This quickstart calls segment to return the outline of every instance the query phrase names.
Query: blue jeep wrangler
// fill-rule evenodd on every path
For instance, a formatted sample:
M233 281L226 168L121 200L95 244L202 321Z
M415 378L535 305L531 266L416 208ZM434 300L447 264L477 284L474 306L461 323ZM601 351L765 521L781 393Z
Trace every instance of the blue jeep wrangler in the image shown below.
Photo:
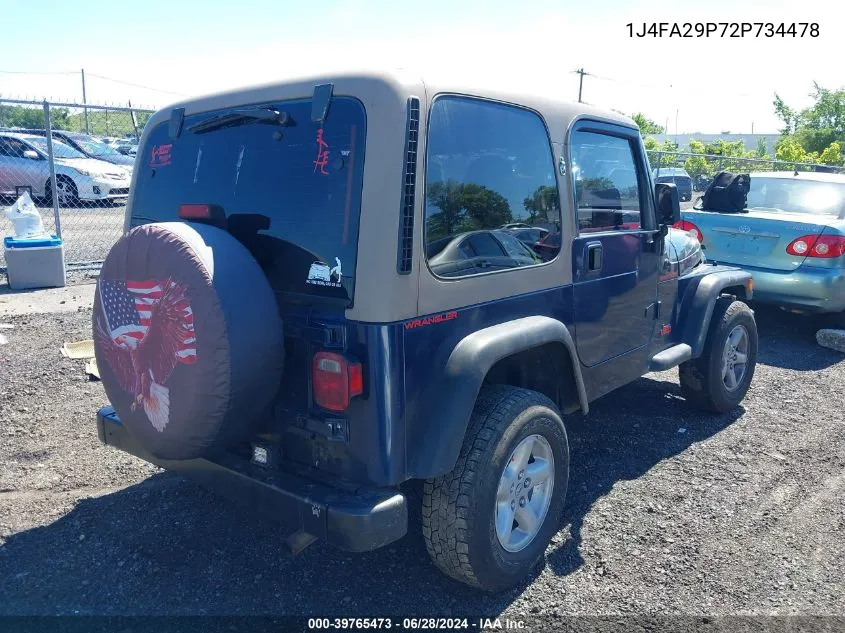
M155 113L145 127L131 187L124 234L108 255L99 278L93 315L97 360L110 404L96 416L102 442L184 475L293 527L289 543L296 551L318 538L350 552L383 547L407 534L411 504L434 564L452 577L491 592L511 587L527 575L560 527L568 482L567 415L588 413L590 402L647 373L679 367L682 392L691 405L718 413L737 407L752 381L757 351L756 320L744 301L753 295L748 272L707 264L696 239L671 227L680 217L675 185L654 183L638 129L629 119L585 106L531 96L434 84L399 74L351 74L272 84L179 103Z

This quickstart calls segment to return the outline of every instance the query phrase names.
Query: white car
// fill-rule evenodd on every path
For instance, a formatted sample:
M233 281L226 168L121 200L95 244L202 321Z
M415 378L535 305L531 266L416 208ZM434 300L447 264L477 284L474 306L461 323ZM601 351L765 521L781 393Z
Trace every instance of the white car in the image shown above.
M53 152L55 157L56 187L59 204L63 206L71 206L81 201L125 200L128 196L131 176L131 170L121 166L88 157L59 141L53 140ZM52 198L47 143L46 137L19 133L0 133L0 196L17 196L22 190L29 189L32 197Z

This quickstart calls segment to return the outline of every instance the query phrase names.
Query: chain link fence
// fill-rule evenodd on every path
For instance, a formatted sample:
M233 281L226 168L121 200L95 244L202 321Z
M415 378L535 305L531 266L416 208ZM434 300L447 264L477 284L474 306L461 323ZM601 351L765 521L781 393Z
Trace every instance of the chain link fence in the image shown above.
M13 228L4 211L25 191L33 198L41 214L45 230L63 239L68 268L98 267L122 232L125 207L140 134L152 111L137 108L0 99L0 236L13 235ZM5 267L4 255L0 249L0 268Z
M647 152L650 165L656 178L663 177L690 177L693 191L702 192L712 180L715 174L723 170L738 173L785 171L794 173L809 172L817 172L845 174L845 167L775 160L771 159L729 156L712 154L702 154L653 150Z

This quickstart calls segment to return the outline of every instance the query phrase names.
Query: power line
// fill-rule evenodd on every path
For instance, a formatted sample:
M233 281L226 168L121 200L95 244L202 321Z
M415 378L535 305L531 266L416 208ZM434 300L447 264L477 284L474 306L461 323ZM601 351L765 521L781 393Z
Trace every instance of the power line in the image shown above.
M89 73L89 76L116 83L152 91L167 94L186 97L186 94L171 91L163 90L125 81L115 79L92 73Z
M78 74L74 71L59 71L55 72L39 71L16 71L0 70L0 74L9 74L32 75L65 75Z
M185 94L151 87L99 75L89 72L89 76L97 78L115 83L152 91L167 94L185 97ZM40 71L20 71L0 70L0 74L33 75L75 75L80 73L77 71L58 71L54 72Z

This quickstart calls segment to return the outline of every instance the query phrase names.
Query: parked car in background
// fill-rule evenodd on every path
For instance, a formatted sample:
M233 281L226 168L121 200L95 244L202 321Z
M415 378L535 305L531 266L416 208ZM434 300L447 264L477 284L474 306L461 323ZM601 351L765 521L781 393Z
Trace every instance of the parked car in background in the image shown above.
M698 192L702 192L706 190L708 186L712 183L713 179L712 177L702 174L703 175L696 176L693 180L693 190Z
M653 173L654 179L656 183L671 183L675 184L679 195L680 201L691 201L693 189L691 177L685 169L679 168L654 168Z
M132 156L134 157L137 152L137 143L132 139L122 138L124 139L117 139L109 145L122 155Z
M57 139L52 143L55 160L56 188L59 205L71 206L81 201L125 200L129 194L130 171L124 167L88 157ZM52 198L51 177L46 137L33 134L11 133L0 133L0 195L15 196L24 188L28 189L33 197Z
M435 254L430 249L429 266L433 273L442 277L455 277L483 272L490 272L537 264L541 260L534 252L509 232L498 230L480 230L461 234L447 241L441 250Z
M678 227L692 232L705 247L708 260L742 267L753 274L755 300L772 303L797 311L835 314L834 318L845 328L845 175L823 173L764 172L751 174L746 210L738 213L727 213L698 210L684 211Z
M124 154L101 140L95 137L80 133L54 130L53 138L69 146L88 157L123 166L131 170L134 165L134 157ZM46 130L33 130L29 133L41 136L46 136Z
M530 248L542 240L550 231L545 228L534 226L526 226L523 228L514 228L509 231L511 234L524 244Z

